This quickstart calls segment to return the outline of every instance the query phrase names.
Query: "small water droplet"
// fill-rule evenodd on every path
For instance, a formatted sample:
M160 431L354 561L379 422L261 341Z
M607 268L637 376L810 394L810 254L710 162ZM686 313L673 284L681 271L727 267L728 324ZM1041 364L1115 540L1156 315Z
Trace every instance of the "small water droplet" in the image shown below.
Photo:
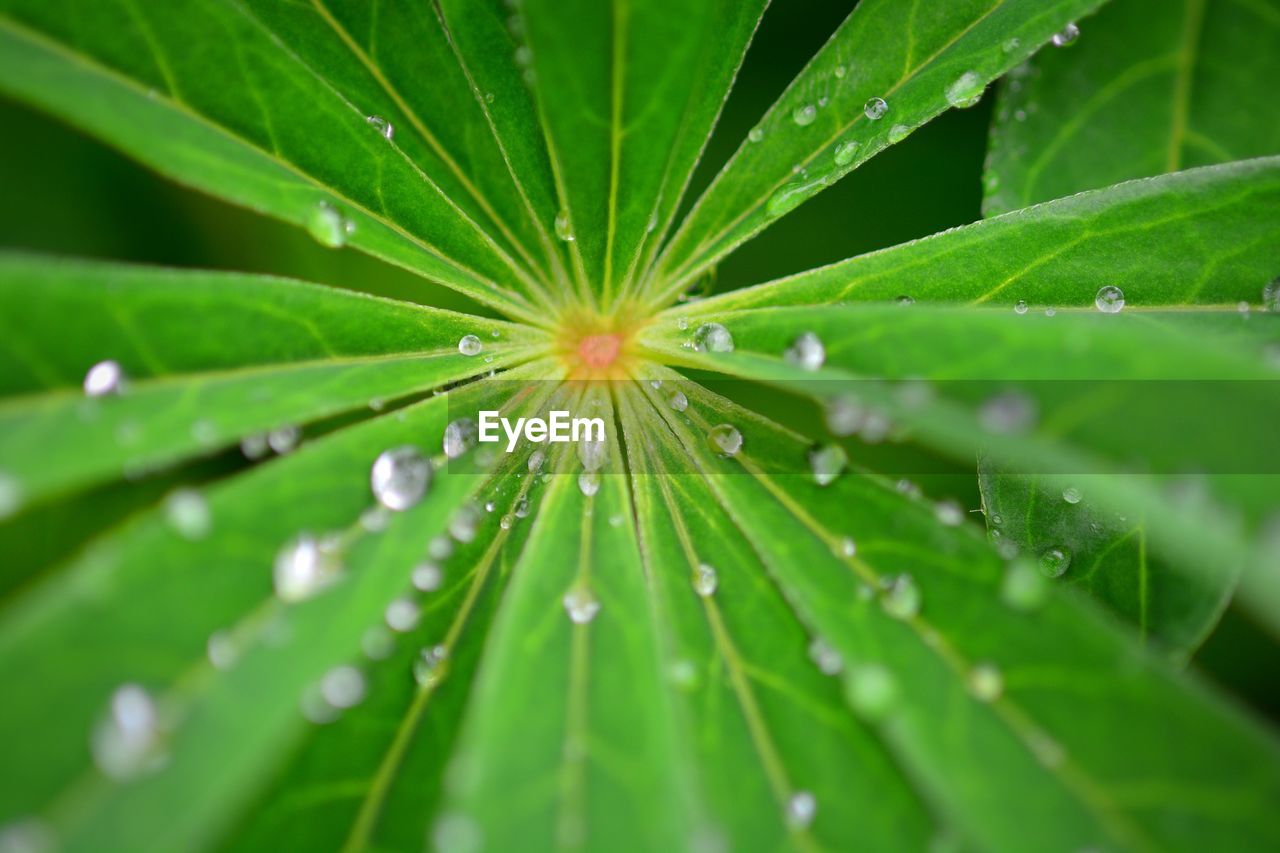
M888 141L892 144L896 144L906 139L911 133L914 128L901 124L897 124L892 126L888 134Z
M1006 40L1002 45L1002 49L1004 53L1009 54L1017 51L1020 46L1020 40L1015 37Z
M1095 305L1098 311L1108 314L1117 314L1125 307L1125 298L1121 289L1113 285L1108 285L1101 288L1097 293L1095 299Z
M856 555L857 548L855 540L851 537L846 536L839 541L838 548L839 555L849 559Z
M964 516L964 510L958 503L952 500L945 500L937 503L935 507L935 515L939 522L946 526L958 526L963 522Z
M382 452L376 459L371 469L370 482L373 495L383 507L393 511L403 511L415 506L424 496L432 480L432 470L430 460L424 457L415 446L406 445Z
M398 633L405 633L416 627L420 616L420 609L416 602L409 598L404 597L393 599L387 606L384 613L385 622L390 629Z
M413 665L413 676L416 683L422 688L430 688L439 684L445 674L448 655L448 648L443 645L435 645L421 649Z
M788 800L786 807L786 819L789 826L794 829L803 829L809 826L815 818L817 809L817 802L815 796L809 791L802 790L794 793Z
M1003 691L1004 684L1002 674L998 667L991 663L983 662L973 667L968 676L968 687L973 696L982 702L992 702L999 698Z
M521 519L527 517L530 512L530 503L527 497L521 497L516 504L513 513L515 517Z
M731 457L736 455L741 449L743 442L743 437L738 429L728 424L720 424L711 428L708 434L708 441L712 450L723 457Z
M670 408L677 412L685 412L688 406L688 400L686 396L683 392L677 390L672 393L668 400Z
M292 451L298 445L301 435L301 431L297 426L289 425L284 425L270 431L267 435L267 443L271 450L278 454L283 455Z
M361 649L365 656L372 660L383 660L391 656L395 649L395 637L384 625L378 624L372 626L365 631L361 639Z
M1042 574L1048 578L1057 578L1065 574L1070 566L1072 557L1070 550L1064 546L1055 546L1044 551L1039 557L1039 567Z
M798 336L784 353L786 360L790 363L808 371L817 371L825 364L826 353L825 348L820 338L814 332L804 332Z
M340 665L328 671L322 678L320 684L320 696L332 707L338 709L347 709L357 705L365 698L367 687L363 672L351 665Z
M428 545L428 556L433 559L439 561L446 560L454 552L454 542L446 535L440 535L433 538Z
M735 345L732 335L726 327L718 323L707 323L698 327L694 334L694 350L698 352L711 352L716 353L733 352Z
M276 595L286 603L301 601L314 595L335 578L340 570L340 564L333 550L325 548L313 535L304 533L285 545L275 558L273 579Z
M1067 24L1062 30L1052 36L1051 40L1053 45L1060 48L1070 45L1076 41L1080 33L1078 26L1073 22Z
M917 615L920 609L922 596L920 590L913 577L909 574L903 573L889 580L882 596L881 603L883 608L889 615L899 619L908 619Z
M957 108L967 108L976 105L980 100L986 88L976 71L968 71L961 75L946 91L946 97L949 104Z
M597 615L602 607L588 587L580 585L572 588L563 596L562 602L565 610L572 622L576 624L585 624L591 622Z
M206 640L206 654L211 665L217 670L227 670L234 664L239 654L239 649L231 633L225 630L214 631Z
M58 847L53 831L41 819L30 817L23 817L0 826L0 853L51 853Z
M863 112L867 119L874 121L880 120L888 111L888 104L884 99L876 97L868 100L864 106Z
M458 350L462 355L470 357L476 356L482 351L483 347L481 339L475 334L468 334L459 339Z
M1025 315L1028 311L1028 303L1024 300L1018 300L1013 307L1014 312L1019 315Z
M693 572L692 584L697 594L704 598L712 596L716 591L718 584L718 576L716 570L707 563L700 563Z
M842 78L846 76L847 70L844 65L838 65L833 69L833 73L836 78Z
M1036 406L1030 398L1017 391L1009 391L997 395L984 402L981 406L978 413L981 426L989 432L997 434L1018 434L1026 431L1035 425L1037 418Z
M117 688L111 696L106 714L99 722L92 735L91 746L94 761L100 771L109 778L119 781L132 779L159 768L165 761L162 748L163 735L158 710L152 696L138 684L127 683Z
M1047 317L1052 317L1056 315L1056 309L1051 306L1044 309L1044 315Z
M185 539L192 540L202 539L208 535L212 526L211 514L206 500L199 492L189 488L181 488L169 494L165 501L165 517L169 526Z
M822 674L829 676L837 675L843 668L844 662L841 654L823 638L819 637L813 639L809 645L808 652L810 658Z
M561 240L565 242L572 242L576 239L572 227L569 215L567 210L562 210L556 217L554 221L554 228L556 236Z
M815 120L817 111L816 107L811 104L805 104L795 109L791 115L796 124L800 126L806 126L810 124Z
M113 360L105 360L95 364L87 371L83 383L83 390L87 396L97 398L121 393L126 383L126 376L119 363Z
M416 566L411 573L411 582L416 589L422 592L433 592L439 588L443 580L443 573L440 567L432 562L424 562Z
M1076 487L1068 487L1063 490L1062 494L1063 500L1069 504L1078 504L1082 499L1083 495L1080 489Z
M864 664L853 668L847 675L845 683L845 695L851 706L866 719L873 720L883 719L893 707L896 702L898 694L897 682L892 673L881 664Z
M385 139L390 140L393 138L394 130L393 125L386 119L377 115L371 115L367 117L366 121L378 131Z
M463 417L453 421L446 426L442 443L442 449L447 458L452 459L459 457L476 444L478 437L478 431L475 421L467 417Z
M848 455L843 447L837 444L826 444L810 449L808 456L809 466L815 481L820 486L826 486L835 481L848 465Z
M901 306L912 306L915 302L913 297L904 294L895 298L895 303Z
M765 133L763 129L759 127L755 127L749 131L748 136L749 141L753 143L759 143L764 137Z
M860 147L859 141L855 140L847 140L837 144L834 151L834 161L839 166L845 166L852 162L855 158Z
M331 248L339 248L345 245L348 237L354 230L354 225L345 219L335 207L326 201L321 201L312 207L306 223L307 229L311 236L324 247Z
M483 517L479 508L474 503L465 503L456 509L450 518L448 526L449 535L455 540L461 543L468 543L474 540Z
M576 448L580 463L586 471L596 471L602 469L607 464L609 448L607 441L603 437L599 438L579 441Z
M1046 603L1049 593L1049 587L1044 577L1030 560L1023 558L1012 560L1006 569L1001 586L1001 598L1009 607L1021 612L1031 612L1040 608Z
M584 496L591 497L595 495L599 490L600 484L600 475L594 471L582 471L578 477L578 485L579 489Z

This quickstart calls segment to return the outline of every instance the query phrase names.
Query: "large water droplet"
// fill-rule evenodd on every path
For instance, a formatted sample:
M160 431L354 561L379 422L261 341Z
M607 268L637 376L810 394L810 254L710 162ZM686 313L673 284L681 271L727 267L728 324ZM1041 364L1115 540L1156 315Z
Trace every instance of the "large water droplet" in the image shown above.
M421 687L428 688L436 686L443 678L445 672L448 655L448 649L443 644L422 648L413 665L413 676L416 683Z
M1108 285L1101 288L1097 293L1095 299L1095 305L1100 312L1108 314L1117 314L1125 307L1125 298L1121 289L1113 285Z
M1042 574L1049 578L1057 578L1065 574L1070 566L1072 558L1071 550L1064 546L1054 546L1041 553L1039 560L1039 567Z
M568 211L563 209L555 218L554 223L554 228L556 236L561 240L567 242L572 242L576 239L573 230Z
M803 829L809 826L815 818L817 809L817 802L815 797L811 792L802 790L794 793L788 800L786 807L786 818L788 825L794 829Z
M270 431L267 435L267 443L271 450L282 455L291 452L299 443L301 432L297 426L285 425Z
M888 104L884 99L876 97L868 100L864 106L863 112L867 119L874 121L880 120L888 111Z
M348 665L340 665L328 671L322 678L320 684L320 695L332 708L343 709L354 707L364 699L367 689L365 677L358 668Z
M914 579L911 575L904 573L889 580L881 599L882 606L886 613L898 619L910 619L919 613L922 598L920 590Z
M808 371L815 371L821 368L825 362L826 354L825 348L820 338L814 332L804 332L797 337L785 352L785 357L788 362Z
M483 347L481 339L477 336L473 334L467 334L460 338L458 345L458 350L462 355L470 357L478 355L482 351Z
M123 389L126 382L125 374L119 363L113 360L106 360L94 364L87 372L83 382L83 391L90 397L100 397L120 393Z
M459 457L476 444L478 437L478 430L475 422L470 418L465 417L454 420L447 425L443 437L442 448L447 458L454 459Z
M385 139L390 140L393 138L394 130L393 125L386 119L377 115L371 115L367 117L366 121L378 131Z
M808 456L810 468L816 483L820 486L825 486L837 479L847 466L848 460L847 452L839 444L827 444L810 449Z
M374 462L371 471L370 481L373 494L380 504L390 510L403 511L417 504L426 493L432 478L431 461L424 457L415 446L406 445L382 452Z
M1079 488L1072 486L1064 489L1062 493L1063 500L1069 504L1077 504L1081 501L1083 496L1082 492Z
M999 698L1003 691L1004 684L1002 674L998 667L993 664L984 662L978 664L970 671L968 679L968 687L973 696L983 702L992 702Z
M181 536L189 540L202 539L208 535L212 526L211 514L207 502L199 492L188 488L180 488L169 495L165 501L165 515L167 523Z
M726 327L718 323L707 323L698 327L694 334L694 349L698 352L711 352L715 353L732 352L735 347L732 335Z
M736 455L741 449L743 442L743 437L738 429L728 424L721 424L711 428L708 434L708 441L712 450L723 457L731 457Z
M961 75L946 91L946 97L949 104L957 108L967 108L976 105L982 97L985 87L979 75L973 71L968 71Z
M114 690L106 714L94 730L91 740L91 747L95 764L104 775L116 780L127 780L157 769L163 764L162 735L158 710L152 697L146 690L135 684L125 684Z
M598 472L592 471L582 471L578 477L578 485L579 489L584 496L591 497L595 495L599 491L600 485L600 476Z
M1014 312L1019 315L1025 315L1028 310L1028 303L1024 300L1018 300L1013 307Z
M1052 36L1051 42L1056 47L1064 47L1073 44L1079 36L1080 30L1076 24L1073 22L1067 24L1062 30Z
M270 450L268 439L266 434L251 434L243 438L240 443L241 454L247 459L251 461L255 461L265 456Z
M416 589L422 592L433 592L439 588L443 580L443 573L440 567L432 562L424 562L414 568L411 575L411 582Z
M815 120L817 111L815 106L811 104L806 104L795 108L792 114L792 118L798 126L806 126L810 124Z
M688 404L688 400L686 396L683 392L677 390L671 394L668 401L670 408L677 412L683 412L687 410Z
M600 611L601 605L589 588L582 585L571 588L563 597L562 602L565 610L571 620L576 624L585 624L591 622Z
M838 143L834 151L834 161L839 166L845 166L852 162L855 158L860 145L859 141L855 140L847 140L842 142Z
M700 563L693 572L692 585L699 596L706 598L714 594L718 585L718 576L716 570L708 564Z
M354 226L333 206L325 201L319 201L311 210L306 223L307 229L313 238L322 245L329 248L339 248L345 245L348 237L354 230Z
M286 603L301 601L314 595L335 578L341 566L335 554L321 544L319 540L309 534L302 534L284 547L275 558L273 579L276 595Z
M749 131L748 136L749 141L753 143L759 143L764 137L765 133L763 129L759 127L755 127Z
M411 631L417 626L420 616L420 608L414 600L406 597L393 599L384 610L384 620L388 628L398 633L405 633Z

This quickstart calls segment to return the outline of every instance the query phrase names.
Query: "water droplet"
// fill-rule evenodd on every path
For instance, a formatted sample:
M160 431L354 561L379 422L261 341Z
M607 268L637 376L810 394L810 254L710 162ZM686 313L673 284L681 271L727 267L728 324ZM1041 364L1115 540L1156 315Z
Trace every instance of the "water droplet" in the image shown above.
M766 212L773 217L778 217L796 208L830 183L831 176L824 175L812 180L803 179L789 183L781 188L770 197L766 205Z
M716 570L708 564L700 563L693 572L692 584L697 594L705 598L712 596L716 591L718 584L718 576Z
M815 481L820 486L825 486L837 479L847 466L848 460L847 454L843 447L837 444L826 444L814 448L809 451L808 457L809 465Z
M452 853L476 853L482 848L483 836L479 825L467 815L455 812L441 814L432 825L431 838L434 850Z
M1002 674L998 667L993 664L983 662L973 667L968 676L968 687L973 696L982 702L992 702L999 698L1003 691L1004 684Z
M474 540L483 517L478 507L472 503L466 503L456 509L450 518L448 528L449 534L452 538L461 543L468 543Z
M1031 612L1040 608L1046 603L1049 593L1049 587L1044 577L1030 560L1024 558L1011 561L1002 580L1001 597L1005 604L1014 609L1023 612Z
M1262 292L1262 299L1263 307L1269 311L1280 311L1280 278L1277 278L1265 286Z
M126 383L126 378L124 372L119 363L113 360L105 360L95 364L87 371L83 383L83 390L88 397L100 397L121 393Z
M916 302L913 297L904 294L895 298L895 303L901 306L908 306L912 305Z
M822 674L829 676L837 675L843 668L844 662L841 654L823 638L819 637L812 640L808 648L808 655Z
M845 558L851 558L856 555L857 548L855 540L851 537L846 536L841 539L838 546L838 553Z
M394 130L393 125L389 121L382 117L377 115L371 115L367 117L366 121L378 131L385 139L390 140L393 138Z
M436 686L443 678L446 668L446 663L448 656L448 648L442 644L421 649L413 665L413 676L416 683L421 687L428 688Z
M513 513L516 518L524 518L528 516L530 512L530 503L527 497L521 497L516 504Z
M11 475L0 471L0 521L15 515L21 507L24 501L23 492L20 482Z
M888 111L888 104L883 98L872 98L865 103L863 111L866 118L872 121L880 120Z
M276 595L286 603L301 601L314 595L334 579L340 570L340 564L333 550L324 547L314 536L304 533L290 542L280 551L275 560L273 578Z
M1028 311L1028 303L1024 300L1019 300L1013 307L1014 312L1019 315L1025 315Z
M215 669L226 670L233 665L239 654L239 649L231 633L224 630L219 630L211 634L206 640L206 652L209 662Z
M741 449L744 440L738 429L728 424L721 424L711 428L708 434L708 441L712 450L723 457L731 457L736 455Z
M1081 490L1075 487L1068 487L1062 491L1063 500L1069 504L1077 504L1081 501L1083 496Z
M677 390L671 394L668 401L670 408L677 412L685 412L688 406L688 400L686 396L683 392Z
M888 134L888 141L892 144L896 144L906 139L911 133L914 128L901 124L897 124L892 126Z
M267 435L267 443L271 450L278 454L284 455L294 450L300 441L301 431L297 426L285 425L270 431Z
M853 161L860 146L859 140L847 140L837 144L834 153L834 161L839 166L843 166L847 165Z
M1078 26L1073 22L1067 24L1062 30L1052 36L1052 44L1056 47L1063 47L1068 46L1075 42L1080 33Z
M1035 425L1037 418L1036 406L1032 400L1019 392L1009 391L997 395L984 402L979 409L979 421L983 428L989 432L997 434L1015 434L1024 432Z
M240 443L240 449L243 456L250 461L255 461L265 456L269 451L268 437L264 434L251 434L243 438Z
M866 719L873 720L883 719L896 703L898 692L897 683L892 673L885 667L879 664L865 664L853 668L846 677L845 688L845 695L851 706Z
M834 398L827 407L825 414L825 422L828 429L833 435L842 437L852 435L860 430L866 416L866 410L859 400L847 396Z
M556 236L561 240L565 242L572 242L576 239L572 227L569 215L567 210L562 210L556 217L554 221L554 228Z
M957 108L967 108L976 105L980 100L984 92L985 87L979 75L973 71L968 71L961 75L946 91L946 96L948 103Z
M118 781L132 779L159 768L165 761L162 749L162 734L158 710L151 695L137 684L124 684L115 690L110 699L108 710L93 732L91 743L92 754L96 765L103 774Z
M391 656L395 649L395 637L385 626L379 624L372 626L366 630L361 639L361 648L366 657L372 660L383 660Z
M416 602L409 598L403 597L394 599L387 606L384 613L384 618L388 628L396 632L403 633L410 631L417 626L420 615L420 610Z
M765 133L763 129L759 127L751 129L748 134L749 141L753 143L759 143L764 137Z
M599 491L600 483L600 477L598 473L594 471L584 471L579 474L578 479L578 486L583 496L592 497Z
M415 446L406 445L382 452L376 459L371 469L370 482L373 495L383 507L393 511L403 511L415 506L424 496L431 482L432 472L430 460L424 457Z
M952 500L945 500L937 503L935 507L935 515L939 522L946 526L958 526L963 522L964 516L964 510L958 503Z
M1037 730L1028 737L1028 744L1039 762L1046 767L1053 768L1059 767L1065 759L1066 755L1063 747L1050 737L1042 732Z
M428 555L435 560L445 560L454 552L454 542L446 535L440 535L433 538L428 545Z
M478 430L475 422L471 418L463 417L453 421L446 426L442 444L442 448L447 458L453 459L459 457L476 444L478 437Z
M332 707L338 709L345 709L353 707L360 703L366 695L366 682L363 673L354 666L342 665L329 670L322 678L319 686L321 698Z
M0 853L50 853L56 849L57 844L52 830L38 818L25 817L0 826Z
M921 605L921 594L920 589L911 575L904 573L889 580L881 599L882 607L889 615L899 619L908 619L918 615Z
M1017 37L1006 40L1002 45L1002 51L1007 54L1017 51L1020 46L1020 41Z
M833 69L833 73L836 78L842 78L846 76L847 70L844 65L838 65Z
M1056 315L1056 309L1053 307L1046 307L1044 310L1044 315L1047 317L1052 317Z
M694 334L694 350L698 352L710 352L717 353L732 352L735 347L732 335L727 328L718 323L707 323L698 327Z
M815 120L817 109L811 104L805 104L795 109L791 115L796 124L800 126L806 126L810 124Z
M791 795L786 806L786 819L789 826L794 829L803 829L809 826L815 818L817 809L817 801L813 794L808 791L800 790Z
M785 352L785 358L790 363L808 371L815 371L821 368L825 362L826 354L825 348L819 337L814 332L804 332L797 337Z
M579 460L586 471L596 471L602 469L608 461L609 446L605 439L602 437L597 439L583 440L578 442L576 450Z
M1072 555L1070 550L1064 546L1055 546L1044 551L1039 557L1039 567L1042 574L1048 578L1057 578L1065 574L1071 563Z
M306 223L307 230L316 241L328 248L339 248L344 246L350 233L354 230L353 224L346 220L338 210L326 201L319 201L311 210Z
M478 355L482 351L483 345L479 337L473 334L468 334L459 339L458 350L462 355L470 357Z
M1108 314L1117 314L1125 307L1125 298L1121 289L1113 285L1108 285L1101 288L1097 293L1095 299L1095 305L1100 312Z
M167 523L182 537L189 540L201 539L208 535L212 526L211 514L205 498L197 491L187 488L180 488L169 495L165 501L165 515Z
M422 592L433 592L439 588L443 580L443 572L437 564L430 562L424 562L414 568L411 575L411 582L416 589Z
M565 610L571 620L576 624L585 624L591 622L600 611L601 605L588 587L580 585L572 588L563 596L562 602Z

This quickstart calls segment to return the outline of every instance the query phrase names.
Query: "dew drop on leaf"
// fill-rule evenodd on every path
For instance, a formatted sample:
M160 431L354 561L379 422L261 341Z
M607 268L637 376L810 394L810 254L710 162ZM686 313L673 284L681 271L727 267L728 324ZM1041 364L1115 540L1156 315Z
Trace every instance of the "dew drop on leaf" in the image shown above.
M340 572L340 562L332 549L324 546L314 535L304 533L284 546L275 558L273 579L276 596L286 603L301 601L315 595Z
M1020 392L1010 391L996 395L982 404L978 413L980 425L987 431L996 434L1018 434L1026 431L1035 425L1037 418L1036 406L1032 400Z
M473 334L468 334L459 339L458 350L462 355L470 357L478 355L483 350L483 344L479 337Z
M847 140L837 144L834 151L834 161L839 166L845 166L852 162L856 157L860 144L857 140Z
M214 631L206 640L206 654L211 665L216 669L225 671L233 665L239 654L239 650L231 633L225 630Z
M967 108L976 105L982 97L985 87L979 75L974 71L968 71L955 80L948 88L946 92L947 101L952 107L961 108Z
M600 483L600 476L598 472L592 471L582 471L578 477L578 485L579 489L584 496L591 497L595 495L599 491Z
M1095 299L1095 305L1098 311L1108 314L1117 314L1125 307L1125 298L1121 289L1113 285L1108 285L1101 288L1097 293Z
M920 590L913 577L909 574L903 573L889 580L882 596L881 603L883 608L889 615L899 619L908 619L917 615L920 609L922 596Z
M844 662L841 654L823 638L819 637L812 640L809 645L808 652L810 658L822 674L829 676L837 675L843 668Z
M440 535L433 538L428 545L428 555L435 560L445 560L454 552L454 542L446 535Z
M208 536L212 526L211 514L206 500L199 492L189 488L180 488L169 494L165 501L165 518L170 527L182 537L189 540L197 540Z
M280 455L289 453L298 445L301 434L300 428L293 425L284 425L270 431L267 435L267 443L271 450Z
M1037 610L1047 602L1049 594L1049 587L1044 577L1031 560L1024 558L1019 558L1010 562L1005 571L1001 586L1001 599L1008 607L1021 612L1031 612Z
M578 441L576 448L579 459L585 471L597 471L604 467L608 459L609 446L602 436L601 438Z
M414 588L422 592L433 592L439 588L443 579L443 573L440 567L432 562L423 562L416 566L411 573L411 581Z
M876 97L868 100L864 106L863 112L867 119L874 121L880 120L888 111L888 104L884 99Z
M563 210L555 217L554 224L555 235L561 240L565 242L572 242L576 239L572 227L569 215L567 210Z
M395 651L395 642L394 635L384 625L376 624L366 630L361 639L361 649L365 656L372 660L383 660L389 657Z
M420 610L416 602L409 598L394 598L387 606L384 613L384 618L387 625L391 630L400 633L411 631L417 625L420 615Z
M393 138L394 130L393 125L386 119L377 115L371 115L366 118L367 123L376 129L385 139L390 140Z
M1028 303L1024 300L1018 300L1013 307L1014 312L1019 315L1025 315L1028 311Z
M958 526L963 522L964 516L963 508L956 502L952 500L939 501L935 506L935 515L939 522L946 526Z
M795 109L792 114L792 118L798 126L806 126L810 124L815 120L817 111L815 106L811 104L805 104Z
M733 352L735 345L732 335L726 327L718 323L707 323L699 326L694 335L694 350L698 352L711 352L716 353Z
M24 817L0 826L0 850L4 853L51 853L58 848L53 832L40 818Z
M864 664L853 668L846 676L845 687L845 695L851 706L866 719L873 720L883 719L893 707L896 702L898 694L897 682L892 673L881 664Z
M320 695L331 706L338 709L347 709L357 705L365 698L367 686L364 674L352 665L342 665L329 670L322 678L320 684Z
M354 230L353 224L347 221L337 209L326 201L321 201L312 207L307 219L306 225L308 232L318 243L328 248L339 248L344 246L350 233Z
M566 592L562 601L565 610L572 622L576 624L585 624L591 622L600 611L601 605L589 588L583 585L578 585Z
M764 137L765 133L763 129L759 127L755 127L749 131L748 136L749 141L753 143L759 143Z
M668 400L670 408L677 412L685 412L688 406L688 400L686 396L683 392L677 390L672 393Z
M888 134L888 139L891 144L896 144L906 139L912 133L912 128L906 125L901 124L897 124L892 126Z
M810 470L817 485L826 486L833 482L847 468L848 456L843 447L837 444L826 444L810 449L808 456Z
M420 686L426 688L434 687L442 680L448 655L448 648L442 644L421 649L413 665L413 676L416 683Z
M786 361L807 371L815 371L821 368L825 362L826 354L825 348L820 338L814 332L802 332L784 353Z
M984 662L974 666L968 675L968 687L972 695L979 700L985 702L992 702L999 698L1003 691L1004 686L1002 672L993 664Z
M1071 45L1076 41L1080 33L1079 27L1073 22L1067 24L1062 30L1052 36L1051 42L1054 46L1059 48Z
M736 455L741 449L743 442L743 437L738 429L729 424L720 424L711 428L708 434L708 442L712 450L723 457L731 457Z
M450 518L448 526L449 536L461 543L468 543L474 540L480 523L482 519L482 515L478 507L471 503L466 503L456 509Z
M786 819L789 826L794 829L803 829L809 826L815 818L817 809L817 802L815 796L809 791L801 790L792 794L788 800L786 807Z
M107 711L94 730L91 740L91 750L95 764L104 775L118 781L132 779L159 768L165 760L162 748L163 739L158 709L152 696L138 684L127 683L117 688L110 697Z
M270 450L266 434L251 434L244 437L240 443L240 449L242 454L247 460L255 461L264 457Z
M384 508L394 511L403 511L415 506L424 496L431 482L432 472L430 460L424 457L415 446L406 445L382 452L376 459L371 469L370 482L373 495Z
M1083 495L1080 489L1076 487L1068 487L1063 490L1062 495L1063 500L1069 504L1078 504L1082 499Z
M1262 292L1262 299L1263 307L1269 311L1280 311L1280 278L1277 278L1265 286Z
M83 381L83 389L86 395L94 398L117 394L123 390L126 380L125 374L119 363L113 360L104 360L93 365L87 372Z
M1071 551L1065 546L1054 546L1041 553L1039 560L1039 567L1042 574L1048 578L1057 578L1065 574L1070 566L1072 558Z
M901 306L910 306L915 303L915 299L908 295L903 294L896 297L895 299L895 303Z
M718 585L718 576L715 568L706 563L701 563L693 570L692 583L695 591L700 597L707 598L714 594Z
M459 457L476 444L478 437L478 432L476 424L471 418L463 417L450 422L446 427L442 443L442 449L447 458L453 459Z

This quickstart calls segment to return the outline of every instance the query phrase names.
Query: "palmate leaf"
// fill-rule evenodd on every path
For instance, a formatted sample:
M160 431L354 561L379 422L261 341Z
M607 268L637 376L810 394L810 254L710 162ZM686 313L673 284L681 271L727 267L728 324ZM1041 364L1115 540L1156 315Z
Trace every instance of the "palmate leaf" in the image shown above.
M1242 567L1249 585L1270 556L1258 527L1274 498L1246 474L1190 504L1123 470L1182 473L1184 464L1238 466L1267 452L1276 415L1273 315L1235 311L1275 276L1280 164L1264 158L1102 189L737 293L659 311L744 239L945 108L965 104L1099 0L863 1L681 221L682 198L765 3L262 0L114 0L77 11L31 0L0 0L0 90L54 113L181 183L309 228L326 245L348 244L450 286L509 319L473 317L249 274L183 273L15 255L0 259L0 508L8 517L0 545L58 535L5 568L0 606L0 680L21 687L0 709L8 772L0 786L0 842L75 849L864 849L1273 849L1280 833L1268 807L1280 791L1280 751L1273 733L1144 646L1142 634L988 540L955 503L934 504L855 464L824 486L810 469L811 441L687 380L670 368L694 367L823 399L852 390L891 414L919 450L1064 472L1099 471L1090 506L1146 512L1151 539L1213 610ZM606 419L605 445L456 449L464 419L489 408L520 417L566 408ZM420 502L393 513L370 495L370 466L382 451L408 445L432 460L433 480ZM273 576L301 534L314 534L334 579L295 601ZM993 436L980 415L993 386L1027 396L1041 417L1025 431ZM242 460L236 443L285 424L306 427L296 452ZM77 390L87 366L115 358L131 379L120 394L86 400ZM826 367L813 374L782 354L806 330L825 342ZM1168 380L1191 381L1177 432L1151 404ZM1118 318L1089 308L1102 281L1123 287L1131 303ZM736 352L690 347L709 320L732 329ZM1210 415L1234 421L1229 442L1205 425ZM889 102L878 123L861 111L870 96Z

